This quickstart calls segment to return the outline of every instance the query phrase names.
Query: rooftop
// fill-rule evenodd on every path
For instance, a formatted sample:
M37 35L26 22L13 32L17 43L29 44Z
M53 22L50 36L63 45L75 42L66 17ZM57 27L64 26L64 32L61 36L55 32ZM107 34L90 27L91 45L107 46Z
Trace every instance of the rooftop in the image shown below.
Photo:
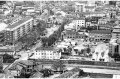
M9 70L16 70L20 71L22 68L23 67L19 66L17 64L9 68Z
M8 25L4 23L0 23L1 27L0 25L0 31L6 30L5 29L7 26Z
M95 8L95 6L85 6L85 8Z
M118 29L113 29L112 33L113 32L116 33L120 33L120 28Z
M23 18L17 22L13 24L8 26L7 28L12 29L16 27L25 22L33 18L31 17L25 17Z
M32 78L40 78L44 75L40 72L39 71L35 72L32 76L29 77Z
M51 47L41 47L43 48L40 47L35 49L38 50L51 50L51 51L55 48Z
M66 34L72 35L77 33L75 32L77 31L66 30Z
M103 34L111 34L111 30L93 30L88 33L92 33Z
M26 66L30 65L34 65L34 62L31 60L22 60L18 63L21 64L26 65Z

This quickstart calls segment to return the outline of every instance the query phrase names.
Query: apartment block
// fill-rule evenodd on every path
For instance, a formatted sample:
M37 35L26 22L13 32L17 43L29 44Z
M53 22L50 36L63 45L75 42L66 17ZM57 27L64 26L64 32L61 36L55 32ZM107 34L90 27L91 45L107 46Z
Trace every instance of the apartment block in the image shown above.
M33 18L31 17L20 17L16 18L13 22L11 22L5 30L4 36L5 36L4 40L5 38L4 44L11 44L12 45L13 44L19 39L31 31L33 27Z

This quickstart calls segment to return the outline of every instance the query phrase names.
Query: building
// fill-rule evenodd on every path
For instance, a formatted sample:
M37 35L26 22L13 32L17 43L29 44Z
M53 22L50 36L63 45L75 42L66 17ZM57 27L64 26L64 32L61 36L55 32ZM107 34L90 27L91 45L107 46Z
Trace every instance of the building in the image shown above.
M73 30L74 29L75 31L76 28L75 23L71 23L64 26L65 31L66 30Z
M95 22L94 19L88 18L86 18L85 21L85 27L93 26L97 25L97 19Z
M115 26L113 29L112 34L112 38L116 39L120 39L120 26Z
M20 73L22 69L22 66L18 65L15 65L11 67L8 69L10 71L10 75L14 77L16 76L16 77L20 76Z
M32 60L22 60L12 65L8 70L9 70L11 75L15 77L20 77L21 74L31 74L29 73L33 72L34 68L34 61Z
M5 30L5 34L4 32L5 39L4 43L7 44L11 44L11 45L15 43L18 39L22 37L26 34L27 34L32 30L33 26L33 18L31 17L19 17L17 18L9 24L7 28Z
M110 61L110 57L108 56L109 50L109 46L108 46L105 44L99 44L95 49L95 51L92 56L92 60L97 61L109 62Z
M116 45L111 44L109 45L110 51L112 54L112 55L116 55L114 54L120 55L120 39L119 41L120 37L120 26L115 26L113 29L112 33L112 37L111 40L114 39L115 39L115 41Z
M93 40L97 42L101 41L105 41L109 42L111 38L111 30L93 30L89 32L89 36L90 40Z
M61 53L56 50L52 47L48 47L50 48L37 48L34 52L34 54L29 58L32 59L60 59L61 55Z
M3 58L4 57L0 56L0 72L4 71L3 70Z
M85 18L77 18L79 19L74 19L73 22L75 24L76 30L78 30L82 27L85 27Z
M93 17L91 16L101 17L106 16L107 13L101 12L86 12L85 15L87 17Z
M98 29L101 30L112 30L113 28L113 26L107 23L108 24L98 24Z
M81 2L76 2L75 5L75 12L85 12L85 6L87 5L87 1L79 1Z
M98 24L107 24L108 20L103 18L102 18L98 20Z
M10 49L0 49L0 55L9 54L10 55L14 55L14 50Z
M87 36L83 33L76 32L75 30L67 30L63 33L62 37L63 35L63 39L85 39L86 37Z
M84 12L94 12L95 10L95 6L85 6L85 10L87 11Z

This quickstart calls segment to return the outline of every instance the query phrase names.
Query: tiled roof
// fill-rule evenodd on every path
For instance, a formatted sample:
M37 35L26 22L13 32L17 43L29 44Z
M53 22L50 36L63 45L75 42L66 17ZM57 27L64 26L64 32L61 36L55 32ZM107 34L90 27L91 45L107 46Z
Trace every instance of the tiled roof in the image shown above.
M90 33L103 34L111 34L111 30L93 30L88 33Z
M23 60L18 63L21 64L28 66L26 65L33 65L35 63L31 60Z
M44 75L38 71L39 72L35 72L32 76L29 77L32 78L40 78Z
M10 70L19 70L19 72L22 68L22 67L16 64L16 65L13 66L8 69Z

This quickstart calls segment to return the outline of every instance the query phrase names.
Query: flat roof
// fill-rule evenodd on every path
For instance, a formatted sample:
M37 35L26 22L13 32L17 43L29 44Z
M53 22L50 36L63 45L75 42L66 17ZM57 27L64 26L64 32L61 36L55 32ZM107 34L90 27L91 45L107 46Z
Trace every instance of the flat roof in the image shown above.
M111 30L93 30L88 33L92 33L103 34L111 34Z
M96 6L85 6L85 8L94 8Z
M33 18L31 17L25 17L23 18L17 22L11 25L7 25L9 26L6 28L11 29L12 29L21 24Z
M41 47L43 48L39 47L34 50L53 50L55 48L51 47Z

